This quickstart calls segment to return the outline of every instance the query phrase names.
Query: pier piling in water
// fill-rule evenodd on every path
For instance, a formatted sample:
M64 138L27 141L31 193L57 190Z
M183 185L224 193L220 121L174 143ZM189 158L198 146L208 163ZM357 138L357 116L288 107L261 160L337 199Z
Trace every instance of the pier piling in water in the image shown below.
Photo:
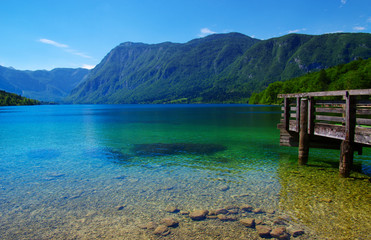
M280 131L280 146L298 146L298 161L300 165L305 165L308 161L309 151L309 147L333 149L340 149L339 174L342 177L349 177L353 162L354 150L362 155L362 147L371 147L371 89L365 89L361 90L334 91L322 92L315 92L291 94L281 94L277 97L284 98L282 110L283 110L281 122L277 125Z
M309 150L309 146L308 125L308 101L305 97L301 99L300 110L300 121L299 142L299 146L298 150L299 154L298 158L299 162L300 165L304 165L307 164L308 160Z

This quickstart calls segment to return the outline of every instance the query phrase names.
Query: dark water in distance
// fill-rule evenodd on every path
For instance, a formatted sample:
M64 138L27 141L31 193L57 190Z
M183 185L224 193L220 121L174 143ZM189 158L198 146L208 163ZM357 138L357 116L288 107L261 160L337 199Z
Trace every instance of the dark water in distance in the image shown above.
M280 119L280 107L247 105L59 105L46 106L0 107L0 239L43 239L140 238L145 239L152 238L152 234L138 228L138 225L167 216L164 209L171 204L188 211L196 209L215 209L231 205L251 204L255 207L274 210L292 219L292 224L300 224L314 236L325 238L338 235L346 239L367 239L370 228L370 202L371 150L366 148L362 156L355 155L355 162L358 172L352 173L352 179L339 179L337 166L340 151L311 149L309 167L297 167L297 148L279 147L279 131L275 128ZM175 237L192 236L192 221L172 232ZM237 223L223 224L222 229L235 228ZM241 229L242 234L250 234L247 230Z

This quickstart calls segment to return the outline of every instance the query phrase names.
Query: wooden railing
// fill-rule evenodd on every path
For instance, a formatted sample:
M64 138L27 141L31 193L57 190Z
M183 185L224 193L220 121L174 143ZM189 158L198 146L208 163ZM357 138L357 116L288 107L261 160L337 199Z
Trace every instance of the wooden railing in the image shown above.
M322 92L317 92L290 94L281 94L277 96L284 99L282 110L283 110L281 122L278 127L281 129L281 137L280 144L286 146L299 146L299 164L306 164L308 157L309 146L313 147L334 148L341 148L340 171L340 176L349 176L350 168L343 169L344 165L351 165L353 160L353 151L356 150L362 154L362 147L371 146L371 89L365 89L361 90L336 91Z

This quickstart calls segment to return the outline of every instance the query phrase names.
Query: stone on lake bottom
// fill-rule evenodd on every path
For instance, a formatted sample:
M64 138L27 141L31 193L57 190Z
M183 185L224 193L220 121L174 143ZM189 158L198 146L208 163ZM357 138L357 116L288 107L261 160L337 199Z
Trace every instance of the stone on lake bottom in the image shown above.
M256 225L260 225L264 222L262 220L258 219L256 219L255 222Z
M300 229L294 229L290 231L290 232L293 237L297 237L304 234L305 233L304 230Z
M122 210L127 206L123 205L119 205L121 206L117 206L116 209L120 211L121 210Z
M270 233L271 236L278 239L283 240L289 239L290 237L288 233L286 232L286 228L284 227L280 227L273 229Z
M252 206L247 204L248 205L243 205L241 208L242 211L250 212L254 209L253 208Z
M229 186L222 186L218 189L221 191L225 191L229 190Z
M169 206L164 210L170 213L175 213L179 212L179 209L177 207L173 206Z
M275 210L269 209L271 210L265 211L269 214L275 214Z
M239 209L239 207L237 206L232 205L228 206L224 208L228 210L235 209Z
M208 216L218 215L217 214L217 210L210 210L208 214Z
M257 208L252 211L252 212L256 214L264 213L264 212L261 208Z
M227 214L228 212L228 210L227 210L223 208L224 209L219 209L215 211L215 215L223 214Z
M153 222L149 222L149 223L139 226L140 228L145 229L155 229L157 226L157 224Z
M197 221L202 220L206 218L206 215L210 212L207 210L196 210L192 212L189 215L189 217L193 220Z
M189 215L189 211L180 211L180 215Z
M161 223L168 227L177 227L179 224L180 223L172 218L165 218L161 220Z
M287 225L285 221L279 218L279 219L274 220L273 224L276 225Z
M225 214L221 214L217 215L218 219L222 221L236 221L237 219L237 218L233 216L223 215Z
M170 232L170 231L167 226L163 225L158 226L156 229L155 229L153 233L157 235L160 235L165 236L171 233Z
M260 237L264 238L268 238L271 237L270 232L273 230L270 227L262 225L258 225L257 227L256 225L256 229Z
M246 227L253 228L255 227L255 219L251 218L245 218L247 219L242 219L241 218L240 223Z
M230 209L228 213L231 214L238 214L239 212L239 210L237 209L231 209L231 211Z

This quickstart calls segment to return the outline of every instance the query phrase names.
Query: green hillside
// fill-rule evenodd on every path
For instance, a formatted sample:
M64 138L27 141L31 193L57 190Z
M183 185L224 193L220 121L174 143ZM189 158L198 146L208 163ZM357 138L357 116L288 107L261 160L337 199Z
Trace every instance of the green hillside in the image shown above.
M204 38L196 39L184 44L166 42L160 44L124 43L115 48L91 71L86 80L71 92L66 101L72 103L230 103L246 102L252 93L262 91L271 83L277 81L283 81L340 64L344 64L358 58L367 59L371 57L371 34L361 33L343 33L319 35L312 35L292 34L273 39L263 40L254 39L239 33L209 35Z
M59 102L70 93L70 91L83 81L88 74L89 70L80 68L76 69L64 68L58 68L48 71L44 70L30 71L24 71L0 66L0 89L9 92L16 93L29 98L52 102Z
M280 99L277 99L277 94L290 93L310 92L317 91L332 91L337 90L360 89L366 89L371 88L371 59L364 60L360 59L351 62L347 64L343 64L324 70L323 69L318 72L311 73L306 75L283 82L279 81L272 83L262 92L252 94L249 103L254 104L276 104L280 102Z
M0 90L0 106L10 106L29 105L37 105L41 104L39 101L31 99L12 93L8 93L4 91Z

